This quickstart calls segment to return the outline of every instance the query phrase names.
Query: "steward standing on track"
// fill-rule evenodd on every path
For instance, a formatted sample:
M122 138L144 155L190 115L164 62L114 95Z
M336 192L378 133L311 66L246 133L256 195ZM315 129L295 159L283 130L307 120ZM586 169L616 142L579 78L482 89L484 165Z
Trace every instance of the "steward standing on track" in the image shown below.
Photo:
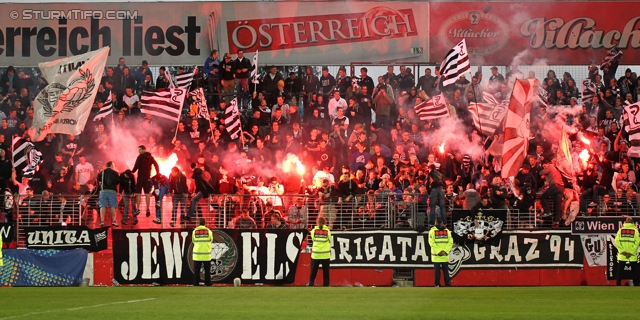
M435 286L440 287L440 269L442 268L445 280L445 286L451 286L449 273L448 269L449 255L453 245L453 238L450 231L444 226L442 219L439 216L435 221L435 225L429 230L429 244L431 248L431 252L432 262L434 263L435 281Z
M193 248L194 274L194 278L193 282L194 286L198 286L200 281L200 271L202 266L204 265L205 279L205 286L211 286L211 255L213 238L212 231L205 226L205 219L200 217L199 226L194 229L192 235Z
M0 267L4 266L3 265L3 261L2 252L3 242L1 234L0 236Z
M314 286L314 284L318 269L320 264L322 264L323 272L323 286L330 286L330 271L331 243L331 233L329 227L325 225L326 219L322 216L317 219L317 225L311 232L311 238L313 242L311 258L311 270L309 283L306 286Z
M637 254L640 243L640 236L638 231L635 226L631 217L627 217L622 228L618 230L615 241L618 251L618 263L616 285L620 287L622 274L626 265L630 265L633 277L634 285L637 286L640 284L638 270L638 258Z

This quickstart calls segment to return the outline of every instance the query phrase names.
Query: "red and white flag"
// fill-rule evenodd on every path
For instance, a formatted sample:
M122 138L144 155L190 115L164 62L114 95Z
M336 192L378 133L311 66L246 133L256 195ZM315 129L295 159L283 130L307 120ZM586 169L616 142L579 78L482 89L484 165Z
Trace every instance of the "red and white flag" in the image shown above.
M446 99L443 94L435 96L430 99L415 106L414 107L415 112L421 120L431 120L449 116L449 113L446 102Z
M535 88L539 85L537 79L522 80L518 79L515 83L508 109L504 126L504 142L502 156L502 164L501 177L506 178L516 175L523 164L527 153L530 136L530 118L531 104L534 97Z

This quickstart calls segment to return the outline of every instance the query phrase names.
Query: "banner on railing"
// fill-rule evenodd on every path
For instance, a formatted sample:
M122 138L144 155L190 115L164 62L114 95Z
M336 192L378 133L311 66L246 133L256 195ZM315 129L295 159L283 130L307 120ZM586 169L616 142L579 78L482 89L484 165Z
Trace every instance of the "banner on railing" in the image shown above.
M496 210L493 209L489 210L479 211L476 215L472 214L470 210L452 210L453 231L452 234L456 243L462 243L468 241L488 241L497 237L501 234L503 228L507 220L508 210Z
M0 223L0 236L2 236L2 241L7 244L14 241L15 239L15 228L14 224L10 223Z
M616 234L618 230L623 227L626 217L579 217L571 223L571 230L572 234ZM640 225L640 217L632 217L637 229Z
M66 250L38 250L8 249L3 251L3 260L4 266L0 268L0 286L71 286L80 284L87 261L88 252L84 249Z
M95 252L107 249L108 227L104 227L95 229L90 229L85 226L44 226L42 227L25 227L26 247L33 249L58 249L63 250L83 248L89 251Z
M454 245L449 257L449 271L451 276L455 276L461 268L523 268L558 267L582 268L584 256L579 236L572 235L567 231L504 231L494 243L473 243ZM332 232L333 237L331 266L338 268L433 268L431 260L427 232L421 233L406 231L374 230L376 231L338 231Z
M239 278L245 283L284 284L293 282L299 259L299 254L308 232L307 230L255 230L213 229L214 241L212 251L212 264L211 269L212 283L233 283L233 279ZM148 284L152 283L169 284L189 284L193 282L194 264L192 258L191 230L113 230L114 279L122 284Z

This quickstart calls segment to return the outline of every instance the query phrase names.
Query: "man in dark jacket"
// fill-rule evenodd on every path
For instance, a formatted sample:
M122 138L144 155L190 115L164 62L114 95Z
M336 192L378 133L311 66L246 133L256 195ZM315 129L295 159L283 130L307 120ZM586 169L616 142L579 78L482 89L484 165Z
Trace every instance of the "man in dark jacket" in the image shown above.
M122 200L124 204L124 207L122 223L123 225L127 225L129 216L130 208L134 209L135 199L131 199L135 197L135 188L136 184L135 182L135 178L131 170L128 169L120 175L120 191L122 194ZM136 225L138 221L135 215L132 215L133 220L133 224Z
M100 190L99 197L100 219L100 226L104 226L104 216L107 208L111 208L112 220L112 226L117 228L118 224L116 220L117 196L117 190L120 180L118 172L113 169L113 162L109 160L106 164L106 169L99 173L97 179L100 184L99 189Z
M198 201L205 197L208 197L210 193L214 192L214 188L210 184L203 176L203 172L202 169L198 168L196 164L192 162L191 167L193 170L192 178L196 187L195 192L191 201L187 217L187 219L191 219L195 214L196 206Z
M441 214L441 218L446 226L446 214L444 214L445 210L444 196L443 186L444 188L443 176L440 172L436 170L435 165L431 164L429 167L429 172L428 176L430 180L431 191L430 194L430 213L428 218L429 220L429 225L432 226L435 224L436 216L436 206L439 206Z
M598 173L593 164L589 164L585 172L582 173L577 176L577 182L581 189L580 202L580 212L584 214L588 212L587 202L588 197L593 196L594 192L594 188L597 184L598 177ZM592 198L593 203L597 198Z
M159 166L154 157L148 152L146 152L146 147L142 145L138 147L139 154L131 172L134 173L138 170L137 182L135 190L136 196L136 208L134 214L137 216L140 212L141 192L144 190L146 198L146 216L150 217L150 208L149 210L151 186L150 180L152 167L155 168L156 173L159 173Z
M172 210L172 218L170 226L174 228L176 219L177 213L179 206L182 213L180 217L181 221L185 219L186 215L186 200L188 196L188 192L187 179L184 173L181 172L177 167L173 167L171 173L169 177L169 183L170 187L169 192L173 195L172 200L173 209ZM180 208L180 203L182 204Z
M249 59L245 58L243 50L237 50L237 59L233 62L235 62L235 70L236 86L237 86L236 90L239 104L244 108L246 108L250 99L248 79L250 74L254 67Z

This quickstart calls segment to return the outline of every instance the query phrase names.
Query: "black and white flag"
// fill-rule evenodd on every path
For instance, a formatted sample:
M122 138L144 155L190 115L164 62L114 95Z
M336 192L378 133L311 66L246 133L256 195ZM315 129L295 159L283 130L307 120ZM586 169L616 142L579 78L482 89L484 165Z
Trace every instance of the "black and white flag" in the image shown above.
M237 104L237 98L234 98L229 105L225 110L224 118L224 122L227 131L232 139L236 139L240 136L241 130L241 120L240 115Z
M464 39L450 50L440 66L440 74L444 77L443 86L447 86L456 82L460 76L466 73L470 73L470 63L465 39Z
M449 111L446 103L446 99L443 94L435 96L430 99L415 106L414 107L415 112L422 121L431 120L449 116Z
M474 126L482 133L487 136L492 136L500 126L506 114L509 102L507 99L500 102L491 94L487 92L483 92L483 97L486 103L477 103L473 102L469 103L468 109L472 116Z
M39 165L42 161L42 153L35 148L34 144L20 137L14 137L12 143L12 158L13 166L17 171L21 171L23 176L28 178L30 181L35 172L39 170Z
M606 65L610 62L614 62L618 60L623 56L623 52L618 49L616 45L608 51L607 56L604 57L600 68L603 70L607 70L608 69L608 65Z
M98 50L39 64L40 71L49 84L39 92L34 101L34 116L32 125L28 131L32 141L41 141L50 133L68 134L79 135L83 131L88 120L93 106L100 82L101 77L104 71L110 48L105 47Z
M108 96L102 107L96 115L93 120L94 121L98 121L113 113L112 103L111 92L109 92Z
M254 67L252 71L251 72L250 76L252 83L256 84L259 83L258 63L258 52L257 50L255 54L253 57L253 63Z
M192 70L191 71L176 75L176 86L179 88L189 89L193 80L195 74L195 70L197 70L197 66L194 66Z
M547 90L545 89L541 86L539 86L538 89L538 94L536 95L536 99L546 107L550 106L549 105L549 100L550 96Z
M202 119L210 120L210 116L203 90L201 87L188 93L191 99L192 104L197 106L197 113L196 111L197 118Z
M141 112L145 114L149 114L178 122L179 122L183 104L186 94L186 90L181 88L174 88L164 91L143 91L141 98Z
M582 81L582 91L581 93L582 97L582 101L583 105L586 102L591 101L596 94L597 92L597 88L595 83L594 83L589 79L585 79L583 80Z

